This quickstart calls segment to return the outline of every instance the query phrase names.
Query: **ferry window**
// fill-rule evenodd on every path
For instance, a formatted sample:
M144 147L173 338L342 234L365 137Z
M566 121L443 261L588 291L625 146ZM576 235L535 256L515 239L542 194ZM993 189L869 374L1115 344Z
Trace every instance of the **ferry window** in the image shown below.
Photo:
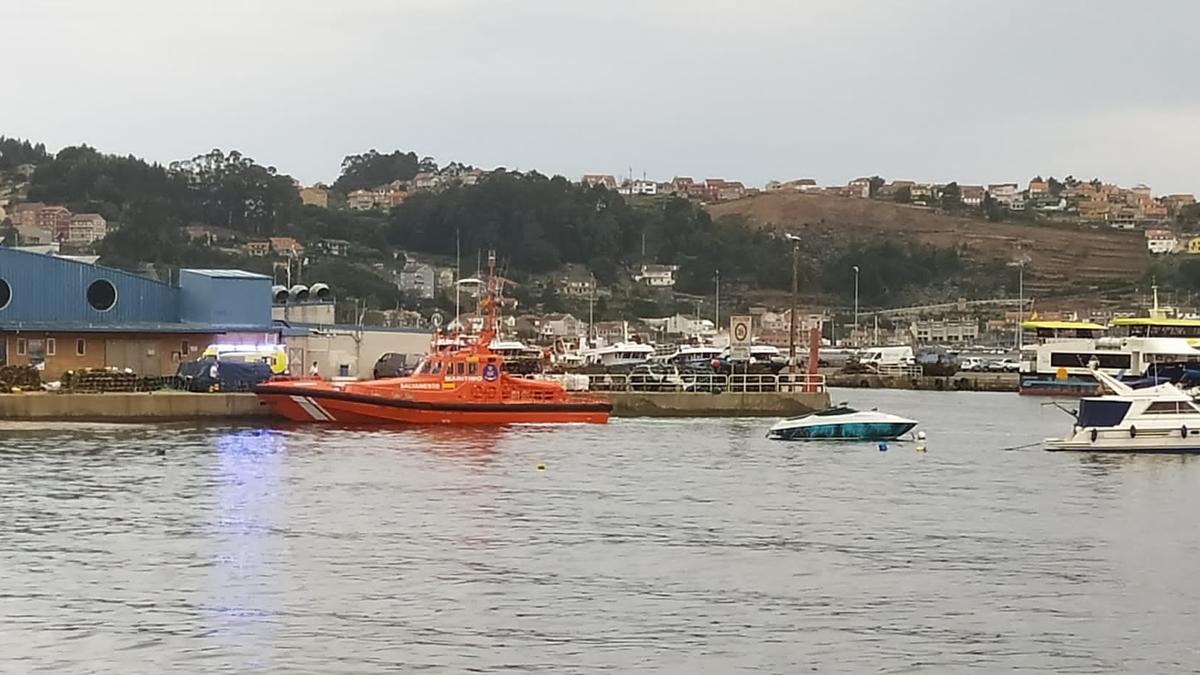
M1076 353L1056 352L1051 354L1051 366L1055 368L1062 367L1087 368L1091 360L1095 358L1100 368L1115 369L1128 369L1131 365L1131 355L1120 353Z
M456 374L461 376L465 374L465 364L462 362L458 362L456 366Z
M473 376L477 374L478 370L478 364L474 362L470 363L468 368L469 374Z
M1145 411L1146 414L1175 414L1178 412L1177 407L1177 402L1155 402L1150 404Z
M439 361L434 363L431 375L439 375L442 371L442 363Z
M1200 327L1185 325L1171 325L1167 326L1154 326L1150 327L1150 337L1164 337L1187 338L1200 337Z

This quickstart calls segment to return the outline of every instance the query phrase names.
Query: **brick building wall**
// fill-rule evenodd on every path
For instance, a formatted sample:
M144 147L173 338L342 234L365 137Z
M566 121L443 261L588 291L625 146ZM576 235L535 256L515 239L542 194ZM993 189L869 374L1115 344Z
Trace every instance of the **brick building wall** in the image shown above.
M59 380L65 372L84 368L131 367L140 375L169 375L175 373L181 360L193 360L199 357L205 348L219 339L215 336L207 334L159 334L39 332L4 333L4 363L11 365L28 365L39 347L43 355L45 366L42 377L47 381ZM185 345L189 353L182 353Z

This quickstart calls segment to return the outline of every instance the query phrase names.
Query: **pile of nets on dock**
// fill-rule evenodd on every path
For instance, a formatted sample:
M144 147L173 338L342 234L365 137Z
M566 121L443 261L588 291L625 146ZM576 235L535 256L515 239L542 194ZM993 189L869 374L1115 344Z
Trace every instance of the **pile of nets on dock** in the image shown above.
M11 393L15 390L23 391L40 390L42 386L41 373L35 366L25 366L9 365L0 367L0 393Z

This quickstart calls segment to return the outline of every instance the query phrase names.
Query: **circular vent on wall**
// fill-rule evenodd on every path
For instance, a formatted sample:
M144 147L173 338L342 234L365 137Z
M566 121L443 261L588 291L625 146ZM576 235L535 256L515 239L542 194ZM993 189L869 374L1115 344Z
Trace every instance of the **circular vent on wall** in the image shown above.
M117 301L117 292L115 286L108 280L101 279L93 282L88 286L86 294L88 304L94 309L98 311L107 311L113 308Z
M11 300L11 288L7 281L3 279L0 279L0 310L6 309Z

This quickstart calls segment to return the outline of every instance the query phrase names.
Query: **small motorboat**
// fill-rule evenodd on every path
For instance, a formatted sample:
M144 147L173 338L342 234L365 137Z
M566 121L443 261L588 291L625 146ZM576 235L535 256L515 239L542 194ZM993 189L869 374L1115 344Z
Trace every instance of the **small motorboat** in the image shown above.
M851 440L878 441L893 440L909 432L917 425L917 421L878 411L859 411L843 404L835 407L783 420L772 426L767 435L769 439L782 440Z
M1200 406L1194 398L1175 384L1166 383L1144 388L1136 388L1100 370L1093 370L1094 377L1112 394L1086 397L1080 400L1078 410L1068 410L1075 418L1071 433L1064 438L1044 440L1044 448L1051 451L1181 452L1200 453Z

